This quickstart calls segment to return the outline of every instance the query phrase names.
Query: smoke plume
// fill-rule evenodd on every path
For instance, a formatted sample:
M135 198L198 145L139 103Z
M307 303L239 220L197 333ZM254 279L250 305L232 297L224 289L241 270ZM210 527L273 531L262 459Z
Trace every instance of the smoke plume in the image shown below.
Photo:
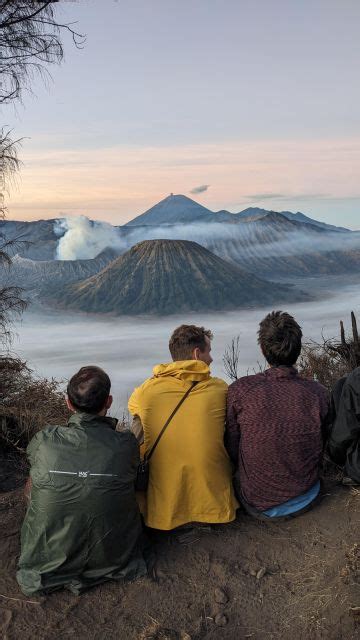
M75 216L57 220L54 230L57 235L63 234L58 243L57 250L57 259L65 260L86 259L90 259L95 257L105 249L109 247L120 250L126 249L126 245L122 239L117 228L108 223L89 220L86 216Z

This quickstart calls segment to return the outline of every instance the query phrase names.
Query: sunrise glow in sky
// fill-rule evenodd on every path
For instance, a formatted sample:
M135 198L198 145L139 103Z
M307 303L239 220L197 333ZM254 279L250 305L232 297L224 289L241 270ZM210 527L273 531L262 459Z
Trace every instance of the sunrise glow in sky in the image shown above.
M34 82L33 95L25 95L23 105L2 107L2 122L12 128L14 137L25 137L21 152L23 166L17 186L10 192L8 217L26 220L80 214L121 225L172 192L186 194L212 210L226 209L235 213L251 205L276 210L302 211L308 215L338 225L360 228L360 81L359 0L256 0L120 0L62 2L56 10L61 21L77 22L76 30L87 35L86 47L78 51L65 36L65 62L51 71L52 79L45 87L39 78ZM209 187L195 195L190 192L202 184Z

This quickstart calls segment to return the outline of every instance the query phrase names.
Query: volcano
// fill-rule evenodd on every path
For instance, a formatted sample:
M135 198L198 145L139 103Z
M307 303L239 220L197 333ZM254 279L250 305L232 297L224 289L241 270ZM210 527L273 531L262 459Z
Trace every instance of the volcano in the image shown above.
M228 222L235 225L238 221L234 215L226 211L222 211L215 213L186 196L180 194L178 195L171 194L142 214L127 223L125 227L140 226L167 225L201 223Z
M244 307L272 304L276 302L307 300L307 295L288 286L276 284L259 278L237 266L223 260L195 242L179 240L161 240L142 241L114 261L97 274L84 280L57 290L47 296L47 300L61 307L88 312L132 315L141 314L174 314L179 312L226 310Z

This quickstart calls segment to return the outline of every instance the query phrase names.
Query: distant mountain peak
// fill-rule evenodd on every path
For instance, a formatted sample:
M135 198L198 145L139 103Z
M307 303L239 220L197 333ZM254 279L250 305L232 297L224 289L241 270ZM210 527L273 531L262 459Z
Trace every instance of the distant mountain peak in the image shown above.
M178 203L191 203L199 207L198 203L189 197L182 194L177 194L171 193L161 201L157 204L167 203L165 202Z
M127 223L125 226L151 225L152 226L172 224L171 225L220 221L233 221L232 214L228 213L226 215L222 214L219 216L200 204L185 195L179 194L171 194L145 212Z

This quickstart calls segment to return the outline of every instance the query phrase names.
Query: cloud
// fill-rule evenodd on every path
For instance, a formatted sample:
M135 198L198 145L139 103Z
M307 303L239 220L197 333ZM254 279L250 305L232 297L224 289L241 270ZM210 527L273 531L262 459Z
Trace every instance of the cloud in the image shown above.
M251 200L262 200L277 199L281 199L287 197L283 194L273 193L257 193L249 195L244 196Z
M211 185L202 185L195 187L192 189L190 191L191 194L197 194L202 193L207 191L210 186Z
M302 201L306 202L316 200L330 200L335 199L328 194L320 193L289 194L271 193L256 193L244 196L249 200L254 201L262 201L274 199L274 200L297 201Z

